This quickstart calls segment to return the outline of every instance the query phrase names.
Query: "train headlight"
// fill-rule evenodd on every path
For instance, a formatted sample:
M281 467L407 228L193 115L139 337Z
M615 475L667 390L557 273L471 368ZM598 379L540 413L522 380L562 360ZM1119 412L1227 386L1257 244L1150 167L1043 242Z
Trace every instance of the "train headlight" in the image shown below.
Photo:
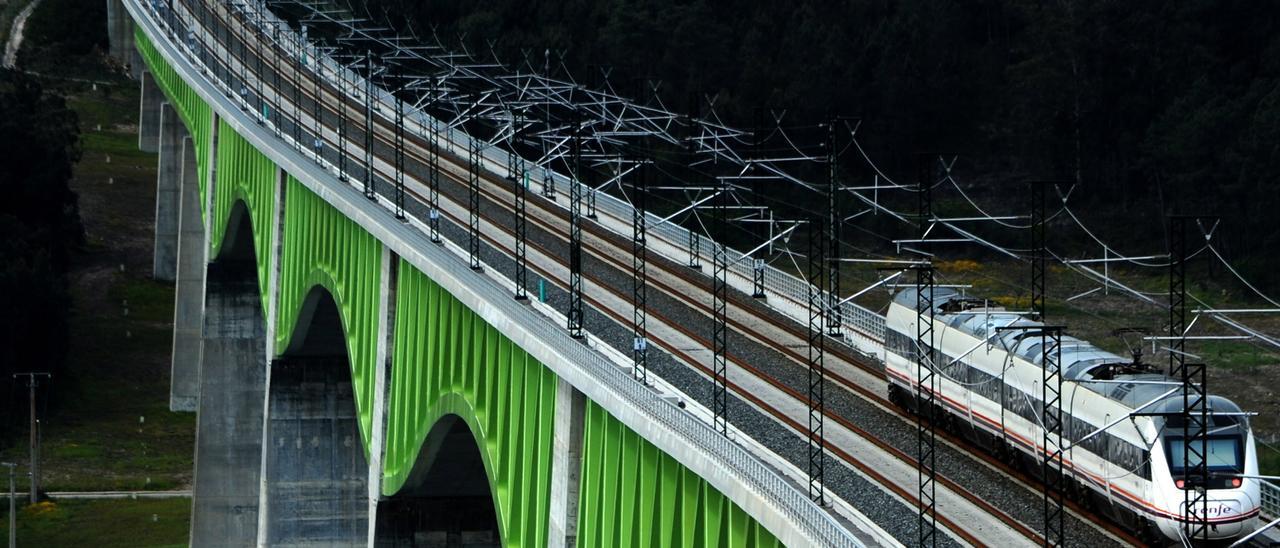
M1181 479L1177 479L1176 481L1175 479L1175 484L1176 488L1180 489L1184 489L1185 487L1185 480Z
M1231 484L1233 488L1239 488L1242 484L1242 479L1238 477L1231 479Z

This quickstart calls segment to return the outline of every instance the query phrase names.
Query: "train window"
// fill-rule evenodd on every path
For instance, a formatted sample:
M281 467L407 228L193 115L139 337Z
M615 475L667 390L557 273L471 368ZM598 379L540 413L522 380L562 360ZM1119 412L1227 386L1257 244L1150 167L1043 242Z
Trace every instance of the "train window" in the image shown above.
M1034 363L1039 363L1041 358L1041 349L1043 346L1039 341L1032 344L1024 344L1019 350L1018 355L1028 361Z
M910 338L905 334L892 330L886 330L886 346L889 351L910 360L915 360L915 354L913 350L915 342L913 338Z
M986 315L978 314L974 314L969 316L961 327L965 331L979 337L985 336L987 317Z
M1238 472L1243 470L1243 454L1240 436L1228 436L1226 437L1209 437L1206 444L1207 452L1205 461L1210 470L1226 470ZM1187 464L1186 458L1195 459L1190 463L1193 467L1201 462L1198 457L1185 451L1184 437L1166 437L1166 452L1171 470L1176 473L1181 472ZM1197 449L1195 440L1192 440L1192 450Z
M977 368L971 368L970 382L973 383L974 390L983 397L996 402L1000 400L998 391L1000 384L995 377Z
M1124 470L1135 471L1138 467L1138 460L1134 454L1134 446L1118 439L1110 440L1109 446L1110 450L1109 459L1117 466Z

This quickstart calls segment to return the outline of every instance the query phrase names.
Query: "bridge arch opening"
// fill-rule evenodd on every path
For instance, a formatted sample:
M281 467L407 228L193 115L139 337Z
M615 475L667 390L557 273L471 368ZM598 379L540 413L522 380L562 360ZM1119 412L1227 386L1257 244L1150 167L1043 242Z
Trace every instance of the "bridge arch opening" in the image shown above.
M368 466L359 426L341 313L331 294L319 285L310 290L289 345L270 367L265 485L267 490L267 544L356 545L368 542Z
M465 420L457 415L450 414L443 417L434 424L423 443L414 466L401 490L394 496L385 498L377 504L376 546L391 548L426 546L498 546L502 545L495 504L480 448L473 433Z
M243 200L237 200L233 205L228 217L222 241L215 262L252 268L256 263L252 221L247 205Z

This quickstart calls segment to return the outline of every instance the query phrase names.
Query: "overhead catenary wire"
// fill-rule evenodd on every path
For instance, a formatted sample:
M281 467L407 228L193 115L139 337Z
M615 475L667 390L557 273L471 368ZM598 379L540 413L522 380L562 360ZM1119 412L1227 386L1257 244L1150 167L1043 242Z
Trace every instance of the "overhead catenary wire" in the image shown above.
M660 97L655 97L655 102L660 106L650 108L615 102L616 92L608 91L603 93L597 92L592 97L592 104L596 106L592 111L608 114L603 109L615 108L610 119L614 126L623 122L623 115L618 112L641 112L652 118L637 122L642 126L651 124L662 129L655 134L660 141L670 133L669 129L676 118L658 113L659 110L665 110ZM746 160L728 145L734 142L742 142L745 132L722 131L728 127L714 110L706 118L707 123L701 124L703 132L711 137L707 146L700 152L716 156L722 160L738 162ZM563 96L565 88L578 86L576 79L566 68L563 72L564 77L558 80L542 75L528 76L527 81L538 82L529 87L533 95L541 95L542 98ZM912 187L904 187L898 185L879 168L855 137L849 145L857 149L869 166L887 183L884 190L906 190L910 192ZM988 238L977 238L986 242L975 241L978 233L965 230L974 242L1001 253L1007 252L1014 257L1022 255L1022 250L1001 245L998 241ZM861 201L869 205L872 211L884 212L898 219L903 220L893 209L862 194L854 192L855 196ZM1068 212L1073 221L1095 241L1109 250L1113 249L1101 240L1094 231L1090 230L1072 211L1064 206L1064 211ZM956 181L951 181L971 205L986 217L994 218L990 215L986 215L985 209L980 207L976 200L972 200ZM475 63L471 51L466 51L457 59L470 59L475 67L505 67L500 63ZM1234 268L1230 268L1234 276L1255 292L1265 297L1252 284L1248 283ZM686 217L696 226L701 226L701 219L694 210ZM662 197L654 195L654 201L660 203L679 204L668 196ZM785 176L779 175L779 183L794 183L799 179L793 175ZM750 237L750 232L734 228L733 236ZM854 229L867 234L873 234L873 231L858 224L853 224ZM463 72L471 72L478 69L467 68L464 63L458 62L456 67ZM1162 265L1152 263L1134 262L1137 266L1158 267ZM780 138L791 140L793 136L783 130ZM1073 268L1071 271L1090 279L1081 269ZM767 167L771 172L781 170L777 165ZM473 78L474 82L491 81L483 78ZM563 57L558 65L564 69ZM600 144L605 140L596 139L595 143ZM606 85L607 90L612 90L611 85ZM472 85L467 82L462 83L466 85ZM792 146L793 149L803 148ZM568 81L571 85L563 84ZM797 126L802 130L804 126ZM876 238L883 238L877 234ZM1218 257L1225 264L1225 260ZM1135 296L1141 293L1134 292ZM479 118L473 116L473 120ZM459 95L454 93L455 98ZM781 205L775 203L770 205ZM441 58L445 57L442 53Z

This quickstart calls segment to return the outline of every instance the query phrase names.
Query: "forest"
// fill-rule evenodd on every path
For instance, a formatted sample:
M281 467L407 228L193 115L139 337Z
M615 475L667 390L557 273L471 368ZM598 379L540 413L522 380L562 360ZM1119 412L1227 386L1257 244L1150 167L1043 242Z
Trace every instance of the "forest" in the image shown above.
M1280 193L1273 187L1280 174L1280 18L1280 4L1261 1L1217 2L980 0L965 2L923 0L767 1L574 0L557 2L432 0L367 0L368 15L484 58L543 67L549 59L581 83L599 82L600 66L612 66L610 81L625 91L638 79L661 81L659 95L670 109L687 112L715 96L717 114L736 127L751 128L760 111L786 111L785 124L813 124L836 114L859 117L858 139L884 172L911 180L913 157L922 152L943 151L959 156L955 171L974 200L1006 212L1027 207L1004 197L1023 194L1018 185L1029 180L1055 180L1072 186L1071 203L1115 248L1131 254L1164 253L1166 214L1218 215L1223 220L1214 240L1229 260L1268 291L1280 288L1279 259L1266 251L1280 246ZM870 178L870 169L851 168L849 176ZM1083 253L1084 237L1075 237L1076 251Z
M68 345L70 311L72 304L68 288L68 276L75 253L83 241L77 197L68 184L79 153L77 119L60 96L46 93L38 82L16 71L0 71L0 136L0 145L6 154L0 166L0 232L0 346L0 394L5 395L0 410L0 443L13 433L26 415L25 381L14 381L12 373L33 371L63 373Z
M0 163L0 271L0 403L0 448L20 433L26 433L27 401L25 380L14 380L12 373L33 371L48 372L66 382L72 303L68 278L85 243L77 195L70 186L74 168L81 155L79 119L60 92L48 89L40 79L17 70L0 70L0 150L4 150L4 161ZM27 34L47 45L41 53L55 59L66 59L104 48L106 40L104 24L105 3L74 0L47 0L49 8L63 15L55 26L42 18L33 18ZM34 54L23 50L23 59Z

